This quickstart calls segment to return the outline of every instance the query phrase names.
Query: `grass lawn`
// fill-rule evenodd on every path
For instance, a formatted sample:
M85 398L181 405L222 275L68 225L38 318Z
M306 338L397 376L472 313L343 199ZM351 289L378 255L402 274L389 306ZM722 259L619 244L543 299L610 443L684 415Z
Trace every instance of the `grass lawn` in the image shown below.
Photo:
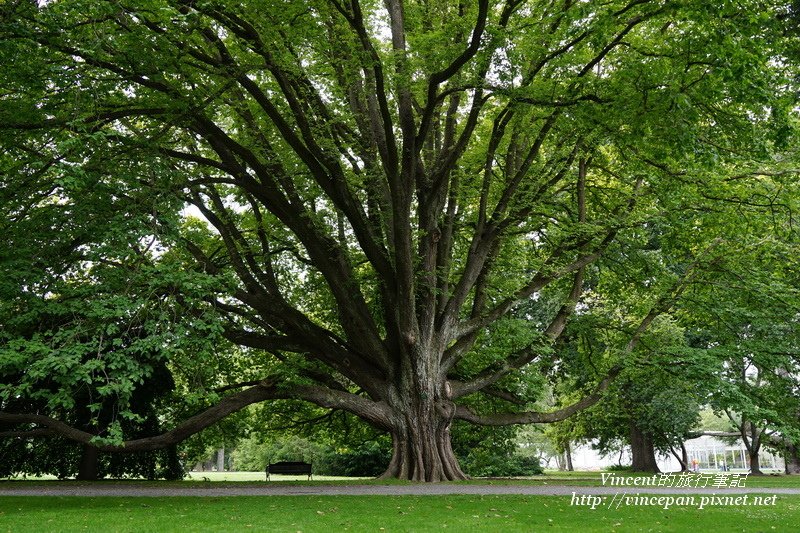
M602 481L601 471L576 471L572 472L552 471L546 471L544 475L530 478L531 484L539 484L589 486L602 486ZM749 488L800 488L800 475L786 475L781 474L777 475L748 476L744 485ZM613 473L617 476L630 477L649 477L654 474L627 472L622 471ZM719 472L709 470L701 472L714 475Z
M492 479L478 478L462 482L452 482L456 484L519 484L540 486L544 485L581 486L602 486L601 471L577 471L573 472L547 471L543 475L521 478L498 478ZM144 486L183 486L211 482L216 486L235 485L243 483L266 483L264 472L191 472L184 481L113 480L114 483L128 483ZM406 484L410 482L395 480L378 480L370 478L323 476L313 476L313 481L307 481L307 476L295 476L273 475L271 483L288 483L305 486L312 486L320 484L348 485L355 484ZM745 486L749 488L800 488L800 476L774 475L748 476ZM50 485L58 482L53 476L33 477L24 478L20 477L12 478L11 483L22 485ZM614 472L615 475L629 477L652 476L652 474L621 472ZM64 481L71 485L92 483L88 482ZM1 485L4 478L0 478Z
M601 471L577 471L573 472L547 471L543 475L521 478L489 479L477 478L463 483L473 483L545 485L587 486L602 486ZM312 482L307 482L307 476L290 476L272 475L272 482L290 482L305 485L320 482L335 484L386 484L407 483L402 481L390 480L377 480L370 478L351 478L327 476L314 476ZM265 480L264 474L257 472L191 472L186 481L237 482L256 482ZM745 483L745 487L766 488L784 487L789 488L800 488L800 476L772 475L763 476L749 476ZM622 472L614 472L615 475L629 477L647 477L653 474ZM706 473L715 474L714 470Z
M216 482L220 481L233 482L247 482L266 481L266 476L264 472L189 472L186 478L187 481L207 481ZM347 481L358 483L374 479L370 478L313 475L313 481L337 482ZM272 474L270 478L274 481L307 481L308 475L288 475Z
M350 531L401 532L450 530L459 532L570 531L646 531L783 532L796 531L800 520L800 496L778 496L775 505L759 506L718 506L699 509L695 506L677 506L666 509L656 506L623 506L611 509L571 505L571 497L489 496L299 496L130 498L126 497L0 497L0 532L162 532L227 531L326 532Z
M490 479L477 478L463 483L473 483L547 485L585 486L602 486L601 471L582 471L566 472L565 471L547 471L542 475L524 478ZM272 482L290 482L304 485L319 482L335 484L384 484L407 483L402 481L390 480L377 480L370 478L351 478L328 476L314 476L312 482L307 482L307 476L290 476L272 475ZM258 472L191 472L186 481L237 482L256 482L265 480L265 474ZM774 488L778 487L795 488L800 488L800 476L772 475L763 476L749 476L746 481L745 486L759 488ZM619 476L652 476L652 474L621 472L613 472ZM707 471L707 473L715 474L715 471Z

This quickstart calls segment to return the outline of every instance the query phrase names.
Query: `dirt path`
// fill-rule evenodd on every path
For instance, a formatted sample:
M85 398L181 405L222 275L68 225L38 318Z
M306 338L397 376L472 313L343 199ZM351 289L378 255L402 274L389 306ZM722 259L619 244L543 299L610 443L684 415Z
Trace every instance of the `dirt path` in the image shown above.
M243 496L327 495L336 496L384 495L389 496L398 495L558 495L569 496L576 495L649 494L708 494L729 495L750 493L800 495L800 488L695 488L691 489L677 488L543 485L448 484L370 485L296 485L280 483L266 484L244 484L240 486L205 484L196 487L156 486L137 486L133 484L108 482L86 485L75 485L64 483L55 483L51 486L15 486L16 482L0 482L0 496L108 496L141 497L195 496L208 497Z

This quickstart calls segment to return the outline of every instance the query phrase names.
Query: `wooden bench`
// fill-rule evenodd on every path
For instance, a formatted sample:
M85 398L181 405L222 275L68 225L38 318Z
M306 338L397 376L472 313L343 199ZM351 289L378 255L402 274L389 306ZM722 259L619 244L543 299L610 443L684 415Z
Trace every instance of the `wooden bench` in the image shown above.
M268 482L270 479L270 474L291 474L300 475L307 474L310 481L312 478L312 465L304 462L280 462L269 464L266 469L266 478Z

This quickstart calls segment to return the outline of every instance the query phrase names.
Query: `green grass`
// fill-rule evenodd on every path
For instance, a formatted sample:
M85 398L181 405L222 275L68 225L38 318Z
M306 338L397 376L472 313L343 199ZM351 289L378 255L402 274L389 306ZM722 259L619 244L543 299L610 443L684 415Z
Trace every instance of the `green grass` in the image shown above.
M581 486L602 486L602 472L596 471L578 471L574 472L552 471L546 471L543 475L521 478L499 478L489 479L477 478L455 484L519 484L539 486L546 485ZM326 476L314 476L313 481L308 482L306 476L286 476L272 475L272 482L289 482L300 485L313 485L319 482L323 482L327 484L403 484L409 482L394 480L379 480L367 478L350 478ZM204 481L203 477L212 482L226 481L231 482L264 481L264 475L257 472L193 472L187 480L198 481ZM800 488L800 476L772 475L764 476L749 476L745 483L745 487L766 488ZM624 476L649 477L653 474L622 472L614 472L615 475Z
M192 481L209 481L216 482L220 481L233 482L242 482L265 481L266 477L265 472L190 472L185 480ZM317 475L313 475L313 481L338 482L342 481L357 482L372 480L372 478L361 477L325 476ZM308 475L298 475L300 476L289 475L271 474L271 481L307 481Z
M493 496L337 496L129 498L125 497L0 497L0 532L73 532L77 531L128 532L262 531L291 532L386 531L408 532L421 531L494 532L535 531L648 531L781 532L796 531L800 518L800 496L778 496L774 506L733 506L698 508L689 506L661 507L622 506L618 509L572 506L570 497Z
M531 479L531 484L542 484L575 486L602 486L602 472L594 471L578 471L572 472L546 471L544 475ZM781 475L748 476L744 485L749 488L800 488L800 476L796 475ZM613 472L616 476L635 477L648 477L654 474L625 472ZM713 471L706 471L703 473L718 473Z
M526 478L475 479L455 484L519 484L539 486L555 485L570 486L602 486L601 471L577 471L573 472L553 471L546 471L545 474ZM128 483L140 486L195 486L201 483L212 483L216 486L234 486L246 483L265 483L265 475L260 472L192 472L185 480L175 482L135 480L113 480L100 483ZM273 475L271 483L289 483L302 486L313 486L321 484L343 485L362 484L407 484L407 481L389 480L379 480L368 478L338 477L330 476L314 476L312 481L307 481L307 476L289 476ZM768 475L766 476L751 476L747 478L745 486L749 488L800 488L800 476ZM15 478L11 481L14 485L39 486L50 486L57 481L52 476L42 477ZM650 474L623 472L613 472L617 476L650 476ZM74 484L90 482L69 481L64 483ZM4 483L0 479L0 487Z
M193 472L188 473L183 482L189 482L193 481L200 482L257 482L266 481L265 472ZM359 477L327 476L315 475L311 478L315 481L336 482L358 482L371 480L374 478ZM54 481L58 479L54 476L48 474L43 476L17 476L9 478L0 478L0 481ZM290 475L279 475L273 474L271 478L275 481L303 481L307 480L307 475L294 476ZM140 479L130 479L130 481L145 481ZM162 480L158 483L164 483Z

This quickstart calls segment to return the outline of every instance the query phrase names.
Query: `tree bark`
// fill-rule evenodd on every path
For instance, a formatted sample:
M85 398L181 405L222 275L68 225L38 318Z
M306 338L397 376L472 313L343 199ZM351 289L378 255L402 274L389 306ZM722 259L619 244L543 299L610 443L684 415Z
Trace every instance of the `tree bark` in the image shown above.
M574 471L572 460L571 446L568 440L565 444L565 448L566 470L568 471Z
M750 475L764 475L760 468L759 454L761 447L761 438L763 434L763 429L761 433L754 423L743 420L740 429L741 434L744 445L747 451L750 464Z
M216 451L216 470L219 472L223 472L225 469L225 449L226 448L222 447Z
M688 472L689 468L688 453L686 449L685 444L681 441L681 451L680 456L672 446L670 446L670 450L673 455L678 461L682 472Z
M97 447L87 444L82 445L82 450L77 477L78 480L93 481L99 479L99 451Z
M685 442L681 442L682 471L688 471L689 467L688 451L687 450L685 446Z
M784 457L785 463L785 474L800 474L800 447L787 442L785 445Z
M462 471L452 450L449 429L443 428L441 422L426 420L409 421L405 429L392 432L393 448L392 458L387 469L381 478L396 478L417 481L433 482L468 479Z
M760 468L759 450L748 450L748 454L750 466L750 475L764 475Z
M660 472L655 459L655 450L651 438L639 429L633 421L630 425L630 441L632 457L632 463L631 470L639 472L652 472L656 473Z
M398 386L393 388L389 403L393 413L390 431L393 443L392 457L387 469L381 477L430 482L468 479L460 467L451 445L450 427L456 410L455 405L451 400L451 391L449 383L435 380L430 368L420 366L411 370L411 364L404 367L404 375Z

